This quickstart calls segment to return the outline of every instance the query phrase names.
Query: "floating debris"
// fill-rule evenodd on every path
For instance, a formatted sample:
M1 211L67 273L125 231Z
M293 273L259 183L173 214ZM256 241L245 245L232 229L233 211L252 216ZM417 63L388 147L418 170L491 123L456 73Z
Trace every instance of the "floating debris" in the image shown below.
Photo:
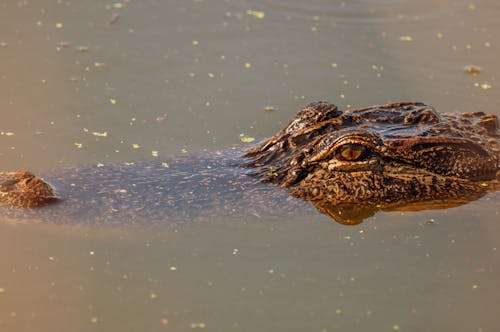
M109 20L108 21L108 25L111 25L115 23L119 20L121 15L118 13L112 13L112 14Z
M93 135L97 137L107 137L108 133L106 132L92 132L92 136Z
M478 87L484 90L487 90L492 88L492 85L488 83L477 83L477 82L473 84L475 85L473 86Z
M167 114L165 113L161 115L156 118L156 122L159 123L161 123L165 121L167 117Z
M194 322L189 324L190 328L195 329L204 329L206 326L206 324L202 322Z
M242 136L240 138L241 142L246 143L250 143L256 140L255 139L254 137Z
M482 72L482 68L478 66L474 65L467 65L463 67L463 69L464 71L469 74L476 75Z
M273 112L277 111L277 108L273 106L266 106L262 109L266 112Z
M89 48L85 46L77 46L75 47L76 51L77 51L81 53L84 53L89 51Z
M58 42L56 46L58 46L56 47L60 49L63 48L68 48L70 45L70 43L65 41L61 41L59 42Z
M434 219L430 219L428 220L423 224L428 225L432 225L436 224L436 221Z
M413 37L409 36L400 36L399 40L405 42L411 42L413 41Z
M253 16L259 19L263 19L265 17L265 13L262 11L251 10L247 10L246 13L247 15L252 16Z

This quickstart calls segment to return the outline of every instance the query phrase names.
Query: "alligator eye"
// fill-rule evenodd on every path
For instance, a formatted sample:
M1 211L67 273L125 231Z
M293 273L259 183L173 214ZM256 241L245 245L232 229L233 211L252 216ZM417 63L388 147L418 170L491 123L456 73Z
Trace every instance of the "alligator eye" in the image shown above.
M342 146L341 146L336 153L336 157L338 160L345 161L356 161L360 160L365 157L368 151L367 147L363 145L357 144L346 144Z

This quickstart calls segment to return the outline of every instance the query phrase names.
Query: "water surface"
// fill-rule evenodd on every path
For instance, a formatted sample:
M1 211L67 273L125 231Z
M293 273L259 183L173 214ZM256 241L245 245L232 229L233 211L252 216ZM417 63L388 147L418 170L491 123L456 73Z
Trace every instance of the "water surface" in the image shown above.
M307 101L328 100L346 108L404 100L424 101L445 112L481 110L499 115L498 101L500 6L496 1L399 1L395 0L367 1L136 1L111 2L41 1L0 1L0 161L2 170L28 169L37 172L78 165L155 159L242 144L241 137L263 138L276 133ZM442 211L380 213L356 227L342 226L319 214L274 220L223 220L222 216L203 224L176 224L153 230L122 227L107 229L39 224L0 223L0 328L7 331L164 331L189 331L195 329L211 331L495 331L499 325L500 248L499 197L493 193L469 205ZM474 65L483 68L477 76L464 73L463 66Z

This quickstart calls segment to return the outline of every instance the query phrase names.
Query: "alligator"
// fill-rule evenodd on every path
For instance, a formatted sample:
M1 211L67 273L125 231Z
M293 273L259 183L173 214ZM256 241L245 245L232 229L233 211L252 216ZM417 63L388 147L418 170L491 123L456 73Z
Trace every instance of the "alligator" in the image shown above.
M418 102L402 102L341 111L333 103L313 102L301 109L288 125L275 135L249 148L236 147L221 151L213 151L185 156L166 162L149 161L70 168L47 173L41 178L27 171L0 172L0 216L4 219L59 223L87 223L92 225L131 224L163 224L167 221L204 221L216 218L242 219L253 215L258 218L283 217L314 214L314 208L342 224L355 225L379 211L410 211L447 208L464 204L500 189L500 134L498 117L478 111L452 114L439 113L428 105Z

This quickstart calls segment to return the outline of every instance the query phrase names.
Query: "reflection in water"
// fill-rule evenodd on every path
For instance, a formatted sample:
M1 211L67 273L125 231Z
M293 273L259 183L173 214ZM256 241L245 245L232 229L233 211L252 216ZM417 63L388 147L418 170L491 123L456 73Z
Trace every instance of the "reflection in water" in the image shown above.
M296 214L302 205L295 200L287 199L286 191L264 186L241 171L241 166L248 168L251 175L263 182L269 182L289 190L293 196L313 203L318 210L342 224L358 224L378 211L412 211L453 207L478 199L487 193L500 189L498 153L500 149L498 117L480 112L458 114L439 114L423 103L397 103L340 112L335 105L324 102L310 103L280 132L244 154L242 161L239 150L220 152L216 159L210 156L188 156L172 163L172 168L152 162L120 166L90 167L62 172L48 180L58 183L62 203L50 210L61 216L77 216L97 223L115 220L146 223L151 220L158 222L198 220L227 217L234 219L254 214L261 216L283 216ZM0 204L22 207L34 207L54 202L55 190L44 181L28 172L0 172ZM62 219L49 214L48 220ZM89 215L84 211L92 211L93 215Z

